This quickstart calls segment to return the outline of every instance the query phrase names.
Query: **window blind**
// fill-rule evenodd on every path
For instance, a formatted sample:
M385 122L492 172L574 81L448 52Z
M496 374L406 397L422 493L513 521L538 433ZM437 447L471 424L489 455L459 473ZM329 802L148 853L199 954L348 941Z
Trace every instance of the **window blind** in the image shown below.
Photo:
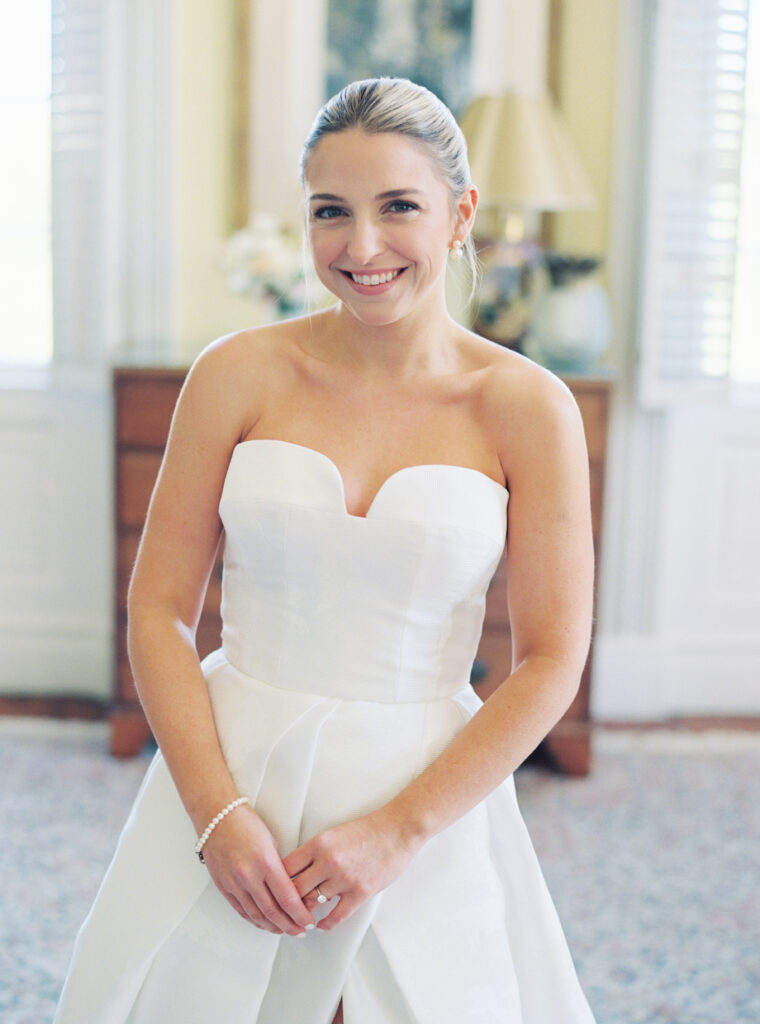
M21 4L0 0L0 17L4 32L0 36L0 307L2 311L2 330L0 334L0 373L3 387L8 383L7 370L25 370L48 365L52 348L52 303L50 275L50 9L45 0Z
M647 146L648 168L646 187L640 332L640 397L645 404L660 405L724 390L729 380L739 218L746 81L749 0L658 0L652 11L652 65Z
M59 362L96 363L102 350L105 288L104 284L106 35L105 0L52 0L51 169L54 333L54 361Z

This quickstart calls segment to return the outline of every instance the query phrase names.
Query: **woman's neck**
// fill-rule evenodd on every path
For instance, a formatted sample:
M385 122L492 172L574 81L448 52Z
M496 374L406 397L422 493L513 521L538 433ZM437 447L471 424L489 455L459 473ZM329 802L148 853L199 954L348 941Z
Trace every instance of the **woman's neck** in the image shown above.
M314 339L323 355L354 367L357 372L376 375L383 375L396 380L422 375L436 375L451 372L455 369L455 342L458 326L445 309L433 316L418 311L391 324L378 326L366 324L358 319L344 305L339 304L325 314L324 327Z

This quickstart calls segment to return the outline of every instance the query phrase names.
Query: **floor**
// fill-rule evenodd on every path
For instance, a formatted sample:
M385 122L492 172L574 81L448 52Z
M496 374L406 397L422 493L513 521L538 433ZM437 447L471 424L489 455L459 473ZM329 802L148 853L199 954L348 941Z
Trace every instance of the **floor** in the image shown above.
M585 780L568 780L535 765L519 770L517 780L520 801L598 1024L760 1024L760 735L756 732L615 731L595 734L593 773ZM93 896L147 762L145 758L119 763L108 756L105 728L101 723L61 722L29 718L0 718L0 829L0 1018L4 1024L48 1024L52 1015L76 931Z

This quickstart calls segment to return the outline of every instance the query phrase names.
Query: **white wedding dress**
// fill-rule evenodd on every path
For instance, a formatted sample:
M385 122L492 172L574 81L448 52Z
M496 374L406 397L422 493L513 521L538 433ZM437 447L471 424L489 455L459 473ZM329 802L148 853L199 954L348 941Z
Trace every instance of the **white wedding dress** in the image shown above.
M508 494L503 487L477 470L445 465L412 466L387 479L365 518L348 515L340 473L327 457L311 449L277 440L253 440L235 447L219 507L225 530L222 647L202 662L224 752L240 793L249 796L285 855L314 834L383 805L437 756L481 705L468 682L482 624L486 590L504 546ZM295 938L265 933L239 917L218 892L192 850L197 839L159 752L149 769L93 908L78 938L55 1024L329 1024L342 996L346 1024L594 1024L519 810L511 777L462 819L427 843L402 876L334 931Z

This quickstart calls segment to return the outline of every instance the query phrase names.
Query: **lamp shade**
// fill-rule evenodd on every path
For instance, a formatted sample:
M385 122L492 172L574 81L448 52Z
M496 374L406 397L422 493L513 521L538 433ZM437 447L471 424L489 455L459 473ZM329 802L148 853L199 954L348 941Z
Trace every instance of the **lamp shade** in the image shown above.
M508 93L500 95L477 97L466 109L459 122L467 141L473 182L478 186L483 204L502 208L515 206L533 210L554 211L587 208L596 204L594 192L567 130L548 97Z

